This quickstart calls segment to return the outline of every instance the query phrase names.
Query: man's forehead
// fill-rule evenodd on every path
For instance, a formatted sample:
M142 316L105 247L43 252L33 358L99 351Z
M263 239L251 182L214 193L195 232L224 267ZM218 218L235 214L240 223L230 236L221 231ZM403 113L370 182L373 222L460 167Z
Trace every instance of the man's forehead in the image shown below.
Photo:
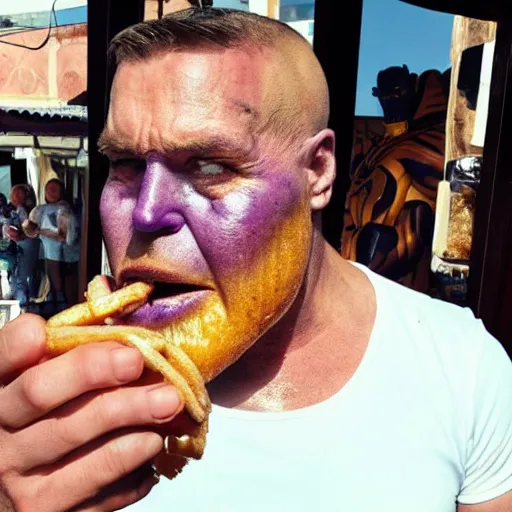
M121 63L115 72L114 84L121 82L139 82L143 79L146 84L166 82L175 86L181 85L190 87L203 84L205 89L221 84L226 85L236 84L243 87L250 85L258 87L270 68L270 58L268 50L262 49L251 49L224 48L220 49L186 51L182 50L158 53L143 60L130 60Z
M268 97L266 90L269 83L268 67L261 52L252 52L233 49L225 49L217 51L188 52L179 51L156 55L142 61L129 61L121 63L114 78L111 96L111 107L125 109L128 101L133 101L147 109L157 103L159 108L188 110L191 105L196 108L201 106L210 110L214 107L238 111L237 113L249 114L254 116L260 111L265 109L263 102Z
M263 62L256 62L262 55L248 55L246 51L230 50L211 52L178 52L156 55L146 61L126 62L119 67L113 87L107 127L110 141L121 138L127 140L136 133L138 139L136 143L141 149L155 147L155 141L167 141L161 146L172 147L177 140L205 138L196 132L199 127L204 132L231 133L230 139L252 138L260 125L264 123L267 99L264 82L268 82L268 77L262 78Z

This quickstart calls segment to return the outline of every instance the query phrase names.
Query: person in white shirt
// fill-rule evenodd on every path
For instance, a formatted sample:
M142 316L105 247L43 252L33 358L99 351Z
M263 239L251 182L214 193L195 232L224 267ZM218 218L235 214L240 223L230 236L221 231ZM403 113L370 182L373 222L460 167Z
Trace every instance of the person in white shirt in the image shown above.
M76 236L77 226L76 219L69 203L64 200L64 183L57 179L50 179L45 186L45 203L34 208L30 214L28 221L23 223L24 232L30 237L40 237L43 248L46 270L50 283L56 309L62 309L77 302L77 264L79 257L79 250L75 249L79 241Z
M334 134L328 127L329 95L324 74L308 42L284 24L253 14L221 9L194 9L128 28L112 41L112 55L116 65L108 118L99 145L112 164L100 205L104 235L113 276L118 286L140 279L154 282L158 294L124 321L159 331L172 342L185 340L199 351L208 346L218 371L207 387L214 406L203 460L190 462L175 479L157 484L150 463L165 445L157 427L182 415L182 402L172 385L136 383L144 369L139 352L108 341L81 346L48 361L45 357L43 322L27 314L3 328L0 349L0 480L5 510L110 511L131 505L133 511L268 511L505 512L512 510L512 365L505 351L469 311L425 297L342 259L321 235L320 215L330 198L335 173Z

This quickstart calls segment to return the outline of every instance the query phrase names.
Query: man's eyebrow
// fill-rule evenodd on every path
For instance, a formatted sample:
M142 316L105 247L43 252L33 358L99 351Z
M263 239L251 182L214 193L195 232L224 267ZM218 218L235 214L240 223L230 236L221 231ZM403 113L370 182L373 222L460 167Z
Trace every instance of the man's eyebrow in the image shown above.
M190 153L197 156L202 156L206 157L217 153L224 154L232 153L241 154L248 154L253 150L252 137L245 138L243 144L233 140L223 137L218 134L214 134L197 140L192 140L177 144L171 144L167 143L165 146L152 148L148 147L144 148L136 147L128 140L119 138L113 133L104 130L98 140L98 149L101 153L106 154L110 153L136 155L142 157L148 153L155 152L166 154L174 152Z
M111 133L105 130L104 129L99 138L97 143L98 151L103 154L112 153L132 153L129 142L120 140Z

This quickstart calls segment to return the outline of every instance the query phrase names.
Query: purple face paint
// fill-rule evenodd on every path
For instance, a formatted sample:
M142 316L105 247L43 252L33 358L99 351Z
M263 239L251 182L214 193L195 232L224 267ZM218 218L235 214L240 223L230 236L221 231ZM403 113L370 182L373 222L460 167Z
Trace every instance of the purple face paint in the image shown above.
M312 230L307 182L303 172L288 154L276 158L273 143L263 138L254 143L251 118L232 105L251 104L255 110L263 109L259 73L241 73L240 69L256 68L264 63L240 52L226 51L219 55L174 53L145 62L123 64L116 74L107 128L108 137L126 141L130 153L145 153L142 161L126 159L124 155L108 154L114 165L102 196L101 209L105 239L111 265L119 284L134 279L155 281L159 296L129 317L126 322L158 330L185 349L208 381L240 356L248 347L284 314L296 296L307 266ZM215 142L222 138L227 141L223 147L215 147ZM197 87L208 87L211 91L198 94ZM147 81L152 83L152 95L147 95Z
M128 317L127 323L131 324L157 328L164 328L168 325L189 314L201 304L206 298L207 294L212 292L205 291L199 291L179 294L179 295L156 299L146 304L137 310Z

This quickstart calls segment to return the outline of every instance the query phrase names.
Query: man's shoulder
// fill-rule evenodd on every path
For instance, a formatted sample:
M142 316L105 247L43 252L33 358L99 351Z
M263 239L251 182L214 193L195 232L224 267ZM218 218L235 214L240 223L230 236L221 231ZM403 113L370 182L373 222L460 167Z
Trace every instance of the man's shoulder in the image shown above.
M504 382L512 382L511 361L503 346L494 336L489 333L480 319L476 318L471 309L465 308L430 297L371 273L369 276L375 288L377 299L378 336L380 343L388 349L384 352L406 364L424 382L430 382L430 386L441 394L450 389L452 394L461 404L465 404L466 413L474 409L475 394L479 388L485 397L492 392L492 383L495 378Z
M448 317L459 317L469 316L476 320L470 309L432 297L424 293L416 291L380 275L360 265L358 265L366 274L375 288L378 306L380 302L388 301L397 302L408 311L415 311L423 314L427 316L432 315L440 315Z
M480 351L483 340L493 338L486 330L481 320L477 319L470 308L458 306L410 289L372 272L367 273L376 291L378 315L385 318L385 323L397 336L401 333L411 337L410 343L431 347L436 346L442 352L458 356L462 353L468 355Z

